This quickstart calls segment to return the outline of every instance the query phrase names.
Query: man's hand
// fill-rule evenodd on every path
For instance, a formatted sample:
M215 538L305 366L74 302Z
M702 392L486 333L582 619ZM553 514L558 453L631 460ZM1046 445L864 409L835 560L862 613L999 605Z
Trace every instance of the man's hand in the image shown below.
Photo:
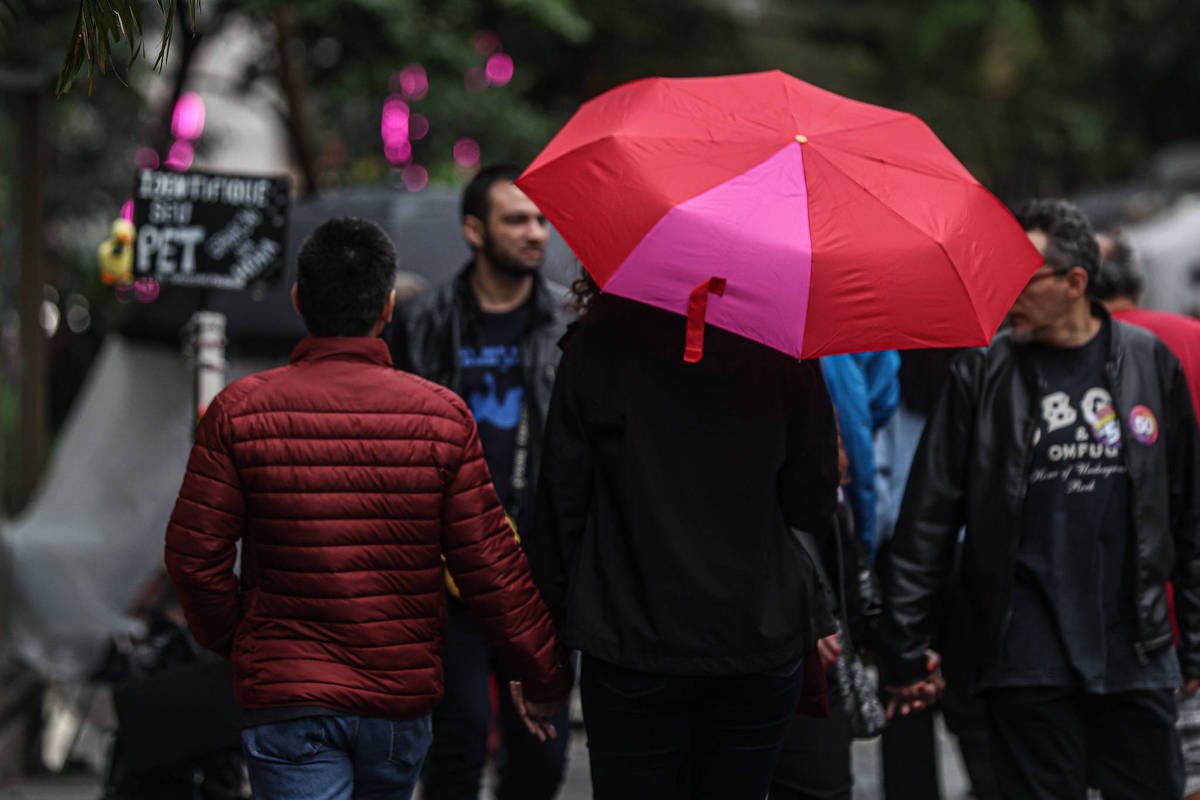
M510 681L510 692L514 706L527 729L541 742L557 738L557 733L551 718L565 705L566 699L552 703L540 703L525 698L521 681Z
M1200 678L1190 678L1186 680L1183 688L1183 692L1186 697L1193 697L1200 689Z
M836 661L841 652L841 646L837 633L832 635L819 639L817 645L818 653L823 667L827 668L833 665Z

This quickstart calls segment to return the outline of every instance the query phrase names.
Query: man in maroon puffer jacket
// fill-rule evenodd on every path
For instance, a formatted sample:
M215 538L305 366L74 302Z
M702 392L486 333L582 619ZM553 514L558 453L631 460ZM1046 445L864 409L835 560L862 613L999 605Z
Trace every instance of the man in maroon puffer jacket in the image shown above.
M343 217L325 223L306 240L298 257L298 279L292 295L311 335L297 346L288 366L240 379L217 396L202 419L166 537L166 564L196 640L234 662L237 698L247 712L243 741L257 798L410 798L431 736L430 713L442 696L441 650L445 615L442 569L444 562L492 641L524 680L524 695L552 703L564 699L572 679L548 615L492 486L472 416L457 394L394 368L380 333L393 312L396 253L385 233L370 222ZM242 543L240 577L234 570L239 539Z

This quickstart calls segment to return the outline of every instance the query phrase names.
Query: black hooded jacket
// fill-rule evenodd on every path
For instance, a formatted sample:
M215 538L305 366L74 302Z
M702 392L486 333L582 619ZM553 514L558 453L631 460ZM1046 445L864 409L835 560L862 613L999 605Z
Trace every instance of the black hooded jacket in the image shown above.
M1020 345L1004 332L988 348L967 352L954 363L915 456L893 541L882 570L886 610L881 625L888 682L901 686L926 677L925 658L940 611L933 606L951 572L960 527L967 526L961 552L961 598L971 634L972 675L997 655L1011 619L1012 586L1039 399L1045 384ZM1145 663L1147 654L1172 645L1165 584L1173 580L1181 632L1180 657L1184 676L1200 677L1200 448L1189 392L1179 362L1150 332L1110 320L1107 375L1118 417L1124 427L1133 408L1146 405L1160 423L1161 432L1150 445L1128 436L1122 451L1129 480L1138 657ZM1108 316L1098 305L1093 314Z
M825 631L817 621L820 590L811 560L788 528L827 529L835 508L838 473L833 411L817 361L801 361L710 326L706 329L703 360L694 364L683 362L685 320L680 316L619 298L601 295L595 308L567 334L549 414L532 531L523 539L538 586L556 618L565 645L624 667L665 674L718 675L748 673L777 667L804 654Z

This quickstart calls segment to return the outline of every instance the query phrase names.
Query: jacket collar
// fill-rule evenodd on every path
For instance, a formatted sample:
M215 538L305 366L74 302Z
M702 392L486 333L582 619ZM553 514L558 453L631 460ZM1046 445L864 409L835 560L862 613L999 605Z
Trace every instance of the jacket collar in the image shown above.
M1108 359L1109 364L1119 367L1124 355L1124 341L1120 327L1120 323L1114 318L1103 303L1093 300L1091 304L1092 313L1100 319L1102 323L1101 334L1108 337L1107 345Z
M531 312L529 322L530 330L554 318L555 300L540 269L534 276L534 283L531 299ZM463 309L467 317L473 321L478 320L483 312L470 285L470 274L474 267L473 259L463 267L455 278L454 287L459 306Z
M333 360L351 361L392 367L393 362L386 343L379 337L354 337L346 336L324 337L307 336L297 345L291 355L291 363Z

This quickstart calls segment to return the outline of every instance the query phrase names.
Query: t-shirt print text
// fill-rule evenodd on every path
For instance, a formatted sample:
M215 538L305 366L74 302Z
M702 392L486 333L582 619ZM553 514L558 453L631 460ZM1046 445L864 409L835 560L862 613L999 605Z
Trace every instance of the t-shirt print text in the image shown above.
M519 381L519 375L510 377L510 372L520 366L520 353L518 345L488 345L477 349L464 346L459 353L463 371L478 371L477 381L472 381L483 385L467 391L468 404L473 414L480 423L487 423L498 429L507 431L515 429L520 419L524 390Z
M1042 423L1035 431L1033 444L1035 449L1034 467L1030 475L1030 483L1058 481L1066 494L1094 493L1098 485L1126 472L1121 456L1121 426L1108 391L1101 387L1092 387L1085 391L1077 409L1067 392L1061 391L1050 392L1041 399Z

